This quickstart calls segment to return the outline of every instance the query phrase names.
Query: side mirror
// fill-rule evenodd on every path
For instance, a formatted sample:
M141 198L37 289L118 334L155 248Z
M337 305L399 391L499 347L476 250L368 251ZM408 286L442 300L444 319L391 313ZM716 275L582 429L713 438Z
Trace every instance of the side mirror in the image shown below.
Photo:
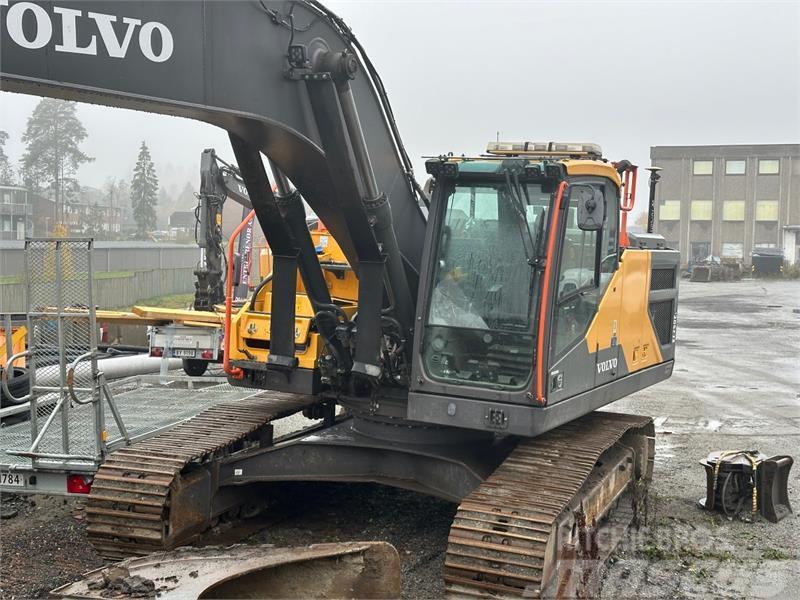
M590 231L600 230L603 224L605 212L605 201L603 191L600 187L584 184L574 184L569 187L570 191L570 201L577 199L577 224L580 230Z

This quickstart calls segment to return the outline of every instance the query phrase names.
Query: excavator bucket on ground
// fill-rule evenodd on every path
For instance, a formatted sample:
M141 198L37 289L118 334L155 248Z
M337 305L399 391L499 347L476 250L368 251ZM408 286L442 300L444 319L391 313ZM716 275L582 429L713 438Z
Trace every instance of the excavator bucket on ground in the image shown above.
M792 513L788 495L788 482L789 472L793 464L793 458L784 454L768 458L756 450L737 450L733 451L712 452L705 460L699 462L706 471L706 497L699 501L699 505L707 510L716 510L731 518L741 515L748 515L751 520L758 513L771 522L775 523Z
M295 548L280 548L266 545L194 548L188 547L131 559L87 573L83 580L57 588L50 593L59 598L110 598L157 597L165 600L193 598L354 598L400 598L400 561L396 550L392 545L382 542L348 542L344 543L328 543Z

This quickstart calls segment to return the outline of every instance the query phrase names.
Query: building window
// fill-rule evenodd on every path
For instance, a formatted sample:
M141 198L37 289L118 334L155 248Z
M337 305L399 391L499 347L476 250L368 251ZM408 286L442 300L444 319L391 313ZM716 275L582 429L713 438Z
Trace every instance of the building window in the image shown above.
M659 208L659 221L673 221L680 220L680 200L667 200L662 202Z
M713 161L709 160L693 160L693 175L709 175L713 174Z
M756 221L778 221L779 209L779 205L778 201L770 200L761 200L756 203Z
M708 200L693 200L691 203L691 220L696 221L710 221L712 218L712 201Z
M744 256L743 243L738 242L734 243L722 243L722 257L729 258L734 258L743 259Z
M780 161L776 159L767 159L765 160L759 160L759 174L778 174L780 167Z
M733 200L723 202L723 221L744 221L745 203L743 200Z
M710 242L691 242L690 249L691 247L691 260L694 262L702 261L706 259L711 253L710 246Z
M726 175L740 175L745 174L746 170L746 161L742 160L727 160L725 166L725 171Z

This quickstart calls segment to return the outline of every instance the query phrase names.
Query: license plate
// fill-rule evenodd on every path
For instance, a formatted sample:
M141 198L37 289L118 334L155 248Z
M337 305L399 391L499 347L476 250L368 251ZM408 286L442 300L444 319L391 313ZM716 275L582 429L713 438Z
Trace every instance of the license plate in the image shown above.
M173 349L173 356L183 358L194 358L196 354L194 349Z
M0 486L23 487L25 486L24 478L25 477L17 473L4 472L0 472Z

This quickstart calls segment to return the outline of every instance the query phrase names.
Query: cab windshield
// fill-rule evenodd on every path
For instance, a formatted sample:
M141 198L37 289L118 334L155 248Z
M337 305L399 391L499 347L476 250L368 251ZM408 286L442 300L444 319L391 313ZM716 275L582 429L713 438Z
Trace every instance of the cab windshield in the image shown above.
M457 182L446 195L439 247L434 268L433 283L423 344L423 358L426 369L432 378L496 387L518 388L524 386L531 374L533 358L533 314L536 300L533 262L544 236L546 217L551 197L540 184L499 181L488 183Z

